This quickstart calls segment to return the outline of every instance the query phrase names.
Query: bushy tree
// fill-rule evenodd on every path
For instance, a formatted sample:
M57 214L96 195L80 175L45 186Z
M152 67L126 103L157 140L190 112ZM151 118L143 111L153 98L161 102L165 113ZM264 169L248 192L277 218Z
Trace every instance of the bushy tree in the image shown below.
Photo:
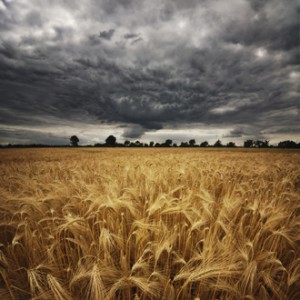
M214 147L222 147L223 146L221 141L219 139L215 142Z
M209 145L210 144L206 141L202 142L201 141L200 147L208 147Z
M73 147L77 147L79 142L79 138L75 135L74 135L70 137L70 142Z
M297 143L291 140L285 140L287 141L282 141L278 143L278 147L281 148L300 148L300 143L297 144Z
M195 139L191 139L189 142L189 145L192 147L194 147L196 142Z
M255 146L259 148L265 148L269 147L269 141L267 140L262 141L260 140L256 140L254 143Z
M113 136L113 135L109 135L111 136L108 136L106 140L104 141L106 141L106 145L111 146L115 146L116 144L116 137Z
M164 146L171 147L173 142L171 139L167 139L164 144Z
M245 148L249 148L254 146L254 141L251 139L244 141L244 146Z
M236 147L235 143L233 142L228 142L226 146L229 147Z
M186 142L181 142L180 147L187 147L190 145Z

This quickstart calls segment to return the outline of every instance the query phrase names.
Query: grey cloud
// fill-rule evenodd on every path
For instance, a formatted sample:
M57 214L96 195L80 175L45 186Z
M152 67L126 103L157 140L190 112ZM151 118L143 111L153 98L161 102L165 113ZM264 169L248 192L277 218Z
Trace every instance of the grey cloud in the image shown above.
M128 33L124 35L124 38L127 39L131 39L139 37L140 34L130 33Z
M130 138L134 139L136 138L140 138L147 132L159 130L163 128L162 124L155 122L148 121L150 122L145 121L142 126L140 125L132 124L126 125L123 132L122 137L126 138Z
M174 5L172 3L168 2L161 8L160 13L160 17L162 21L166 22L170 20L173 16L175 12Z
M2 1L5 6L9 6L9 5L11 1L3 0Z
M143 38L140 37L136 39L131 42L131 45L133 45L139 42L143 41Z
M43 133L36 130L9 129L0 129L0 144L4 145L7 144L32 144L65 145L69 145L69 136L61 137L49 132Z
M244 131L239 129L233 129L235 130L231 130L228 135L224 135L224 138L239 138L243 136L244 135Z
M208 1L206 0L184 0L186 1L178 0L174 0L173 2L176 8L179 9L183 9L183 10L196 8L199 5L201 5L206 4L204 3Z
M168 128L181 128L192 124L230 128L227 137L242 138L255 134L286 134L290 127L293 134L300 132L299 111L297 83L299 79L298 64L299 54L295 46L298 40L287 32L295 33L294 12L281 1L264 1L264 6L253 0L252 5L246 6L244 1L234 1L241 6L234 7L228 2L228 12L218 8L223 1L188 1L167 1L153 5L146 1L119 1L107 16L107 11L111 1L100 2L92 0L84 3L78 2L78 10L74 9L74 2L68 1L55 7L49 4L50 21L38 17L37 11L43 12L46 7L44 2L28 3L27 11L33 16L32 22L23 17L22 7L12 6L16 19L9 18L9 11L3 13L9 25L0 22L0 29L3 33L0 39L0 85L1 103L0 122L2 126L23 125L37 127L43 124L63 124L67 121L97 124L113 124L124 128L123 137L140 138L145 132ZM247 10L241 18L237 12L234 24L230 9ZM115 28L93 35L92 33L111 27ZM105 42L114 38L116 43ZM71 18L76 10L76 20ZM40 21L39 30L35 29ZM60 22L66 18L66 24ZM58 9L57 17L54 9Z
M228 86L228 71L216 73L217 68L212 65L212 70L208 69L204 72L208 73L202 80L196 79L199 75L197 68L190 75L190 79L195 78L188 83L183 79L172 80L172 73L162 69L150 69L142 73L137 70L127 70L105 60L77 59L72 72L81 74L81 82L79 87L75 78L70 82L59 81L53 92L58 101L53 102L52 107L57 107L62 115L68 113L72 115L87 113L89 117L93 116L112 122L126 122L139 124L144 127L154 128L161 128L164 123L171 122L188 122L193 121L223 123L241 122L256 121L259 116L255 111L259 107L262 111L266 109L261 101L247 104L247 110L237 108L235 112L226 112L216 118L209 112L212 108L224 105L230 100L235 99L239 94L226 95L226 89L235 87L233 83ZM41 79L43 75L51 81L51 72L37 73L31 69L29 81ZM43 111L38 106L38 101L34 106L32 101L37 98L29 91L31 106L36 112ZM224 60L220 58L215 64L229 69L227 55ZM210 81L215 81L215 74L219 74L216 81L217 86L210 87ZM93 81L89 70L97 70ZM57 112L49 110L50 106L44 106L47 112L58 114ZM247 76L249 69L245 69L245 75L238 72L239 76ZM210 61L212 58L202 53L201 56ZM165 82L170 82L166 87ZM19 106L17 101L15 108ZM110 80L106 81L107 75ZM56 78L60 77L57 73ZM116 97L117 93L121 96ZM238 87L234 89L239 91ZM48 95L50 90L48 87Z
M115 30L116 29L111 29L107 31L101 31L99 35L99 37L107 40L110 40L114 34Z
M55 31L55 33L56 35L54 39L58 41L62 41L67 38L71 35L73 34L73 30L72 29L67 27L56 26L53 28Z
M135 0L119 0L113 1L107 0L103 0L100 5L101 5L100 7L108 14L114 14L120 7L127 8L128 8L134 4ZM92 2L95 6L99 5L99 1L95 0L92 1Z
M134 127L125 128L125 129L122 136L125 138L131 138L133 139L137 138L141 138L145 132L145 128L144 128L140 126L132 126Z
M255 45L276 50L290 50L299 46L298 37L299 29L297 11L297 5L296 1L290 2L288 6L282 1L277 0L271 1L268 0L264 1L259 1L249 0L252 7L256 12L248 15L248 20L233 21L227 24L224 28L224 34L223 36L225 40L235 43L239 43L251 46Z
M267 3L271 1L269 0L247 0L253 9L253 10L258 11L260 11L266 4Z
M28 25L34 27L38 27L42 26L43 22L42 18L39 12L37 11L31 11L26 15L25 20Z
M18 52L17 50L12 43L7 42L3 42L0 46L0 54L6 57L7 58L12 59L16 59L18 56Z
M90 45L94 46L97 45L101 44L101 41L99 35L89 35L89 37L88 37Z

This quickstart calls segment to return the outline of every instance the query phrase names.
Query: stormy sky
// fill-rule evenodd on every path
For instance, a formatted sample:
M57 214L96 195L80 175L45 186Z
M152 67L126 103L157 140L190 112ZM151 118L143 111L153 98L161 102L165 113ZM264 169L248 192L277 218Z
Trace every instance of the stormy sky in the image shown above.
M194 137L198 143L205 140L213 142L220 138L223 142L234 141L240 145L248 138L263 138L275 143L286 138L300 142L299 91L300 74L299 65L299 1L273 0L79 0L0 0L0 143L35 143L68 144L70 135L77 134L81 144L103 142L109 134L114 134L121 143L124 139L161 142L170 137L175 142L186 141Z

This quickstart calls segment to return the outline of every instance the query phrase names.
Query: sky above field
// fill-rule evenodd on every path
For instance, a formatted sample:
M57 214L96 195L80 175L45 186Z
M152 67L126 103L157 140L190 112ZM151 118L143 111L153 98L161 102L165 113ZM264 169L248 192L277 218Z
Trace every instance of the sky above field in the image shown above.
M92 144L104 141L108 135L114 134L120 142L125 140L156 141L161 142L168 138L175 142L184 141L194 138L197 143L206 140L212 143L219 139L225 142L233 141L241 145L244 140L251 138L267 139L274 143L287 139L300 141L299 92L300 73L299 68L299 1L274 0L106 0L0 0L0 143L33 143L68 144L70 135L78 135L81 144Z

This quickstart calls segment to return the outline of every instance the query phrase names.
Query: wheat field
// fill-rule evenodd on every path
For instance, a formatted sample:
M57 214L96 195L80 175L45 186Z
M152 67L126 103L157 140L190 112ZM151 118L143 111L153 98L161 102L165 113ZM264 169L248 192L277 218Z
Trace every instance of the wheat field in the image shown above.
M225 149L130 149L50 148L46 149L1 149L0 156L0 299L160 299L300 299L300 151Z

